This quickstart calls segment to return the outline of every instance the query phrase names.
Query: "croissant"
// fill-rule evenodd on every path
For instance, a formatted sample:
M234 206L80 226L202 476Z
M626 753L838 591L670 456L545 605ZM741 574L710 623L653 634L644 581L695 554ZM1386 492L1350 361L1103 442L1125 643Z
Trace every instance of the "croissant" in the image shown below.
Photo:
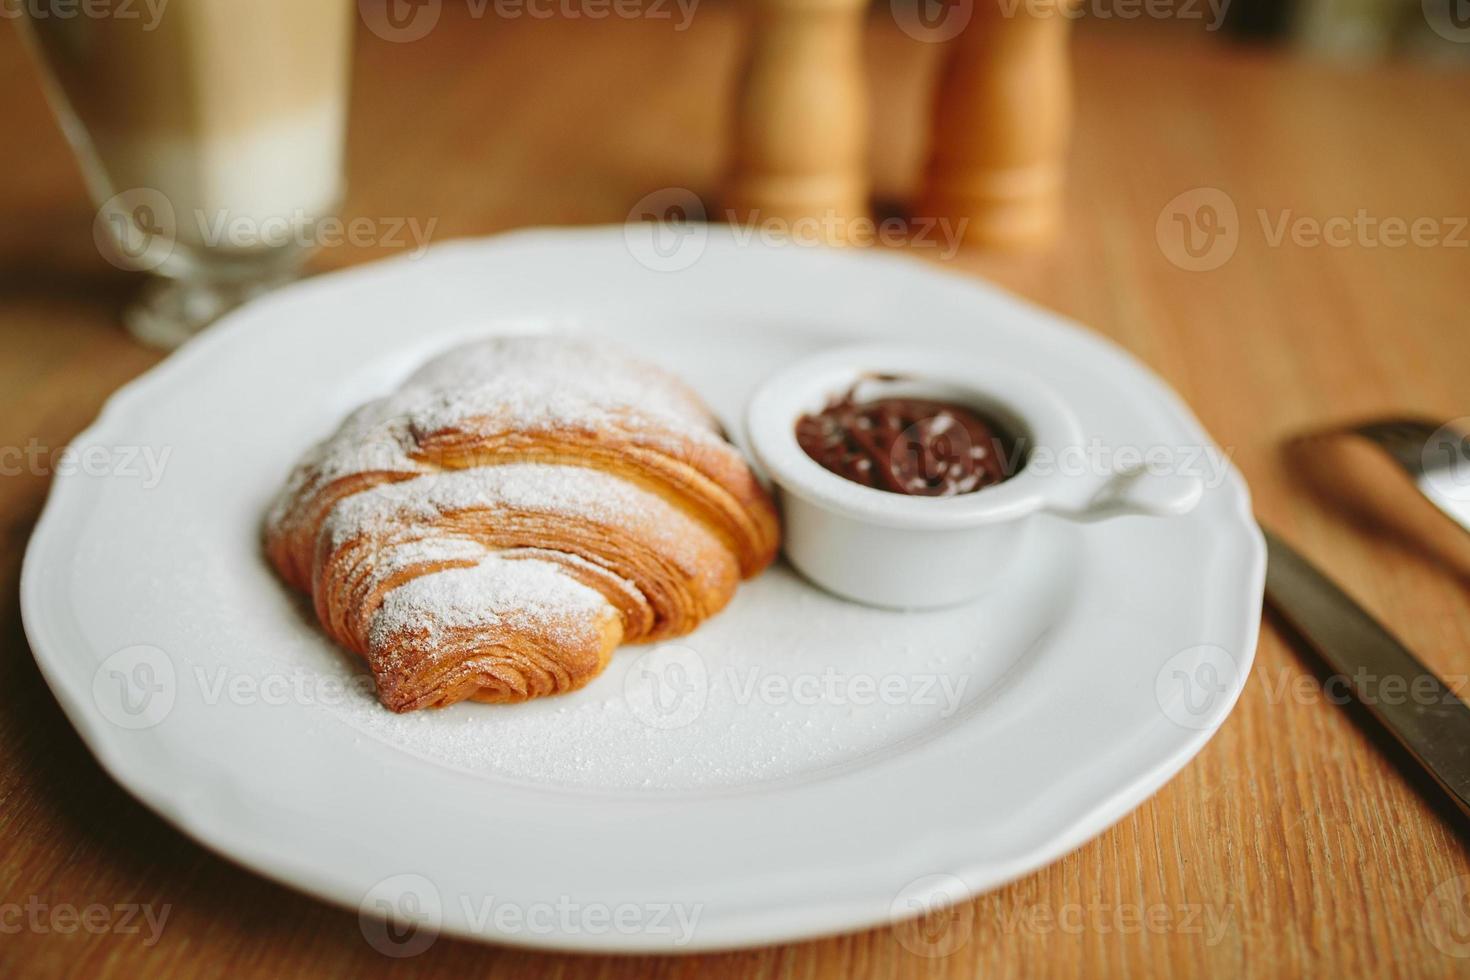
M382 704L398 713L470 700L511 703L579 688L602 671L616 646L683 635L727 605L738 583L771 563L779 544L778 522L770 498L699 397L674 376L599 344L549 336L494 338L458 347L423 365L397 392L361 407L299 462L268 511L265 527L266 554L287 584L310 595L322 627L337 642L367 659Z

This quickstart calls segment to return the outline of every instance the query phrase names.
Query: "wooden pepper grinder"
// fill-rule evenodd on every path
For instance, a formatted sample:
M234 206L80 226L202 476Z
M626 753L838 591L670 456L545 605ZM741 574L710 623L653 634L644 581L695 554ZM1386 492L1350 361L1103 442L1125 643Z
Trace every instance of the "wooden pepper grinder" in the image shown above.
M931 153L914 215L967 223L962 234L966 243L997 246L1024 246L1045 243L1060 225L1064 178L1064 161L1072 120L1068 43L1076 0L974 0L972 18L954 43L941 73L932 120Z
M862 58L866 0L752 0L754 11L752 47L740 84L736 108L732 171L723 200L731 221L807 238L814 232L827 242L838 243L851 239L854 222L867 217L869 183L867 159L868 108Z

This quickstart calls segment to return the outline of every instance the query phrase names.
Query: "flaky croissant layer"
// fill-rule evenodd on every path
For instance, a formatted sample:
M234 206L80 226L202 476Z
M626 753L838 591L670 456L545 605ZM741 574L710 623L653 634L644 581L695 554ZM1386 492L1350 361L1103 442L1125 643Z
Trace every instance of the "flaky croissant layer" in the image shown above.
M428 363L393 394L360 408L298 464L267 515L266 552L286 582L311 595L322 626L335 640L367 658L384 705L398 712L462 701L517 701L579 688L603 669L617 644L683 635L726 605L740 580L761 571L777 553L779 530L771 500L697 395L671 375L598 344L553 337L502 337L461 346Z

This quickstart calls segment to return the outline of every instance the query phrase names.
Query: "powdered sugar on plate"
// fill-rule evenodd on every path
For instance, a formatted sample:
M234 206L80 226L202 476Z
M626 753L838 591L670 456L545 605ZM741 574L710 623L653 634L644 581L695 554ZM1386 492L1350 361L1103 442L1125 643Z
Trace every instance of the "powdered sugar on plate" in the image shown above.
M1025 655L1049 626L1051 607L1033 604L1036 615L1010 616L1017 594L1050 596L1060 606L1070 591L1069 548L1060 529L1047 529L1056 539L1032 550L1003 589L971 605L915 615L861 607L813 589L783 565L742 586L731 606L687 637L667 643L620 648L606 671L580 691L515 705L464 704L396 716L381 706L369 688L349 684L351 695L328 708L362 733L364 751L404 751L431 763L486 777L546 787L621 792L722 790L836 771L946 731L1025 665ZM323 657L330 669L350 677L355 665Z

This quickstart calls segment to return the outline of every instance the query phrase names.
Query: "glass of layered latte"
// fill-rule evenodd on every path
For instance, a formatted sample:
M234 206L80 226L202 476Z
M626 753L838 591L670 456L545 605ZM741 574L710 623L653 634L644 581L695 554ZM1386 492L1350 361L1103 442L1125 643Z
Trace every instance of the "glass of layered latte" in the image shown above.
M175 347L235 305L296 275L312 246L317 222L334 215L343 192L343 146L355 4L350 0L173 0L134 5L78 5L72 0L27 0L23 22L48 75L53 102L99 210L93 232L110 262L158 274L124 316L133 334L157 346Z

